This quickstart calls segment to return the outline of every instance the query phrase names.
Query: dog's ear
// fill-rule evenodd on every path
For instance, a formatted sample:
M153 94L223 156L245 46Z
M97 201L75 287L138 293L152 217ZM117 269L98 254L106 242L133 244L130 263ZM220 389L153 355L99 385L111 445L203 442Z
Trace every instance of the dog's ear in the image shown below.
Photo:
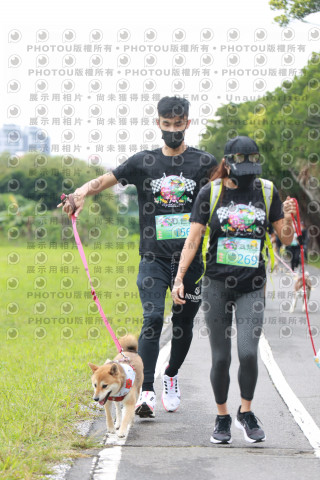
M110 375L111 375L115 376L118 372L118 368L117 364L112 364L110 371Z
M99 367L91 363L88 363L88 364L92 371L94 373Z

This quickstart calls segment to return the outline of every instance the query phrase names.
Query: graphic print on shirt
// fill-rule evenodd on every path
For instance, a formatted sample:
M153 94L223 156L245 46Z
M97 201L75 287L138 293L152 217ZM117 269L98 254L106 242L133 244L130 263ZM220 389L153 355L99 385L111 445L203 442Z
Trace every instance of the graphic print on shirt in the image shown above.
M159 204L165 207L173 207L177 206L184 205L188 202L192 202L192 198L196 183L194 180L185 178L181 172L180 176L174 175L170 175L168 176L164 173L162 177L151 181L151 185L152 191L155 196L154 199L155 203Z
M217 209L217 215L221 225L221 230L226 233L233 233L239 236L242 236L247 234L256 233L259 235L262 233L262 228L254 222L258 221L263 224L266 217L265 211L256 207L249 201L249 205L241 204L236 204L232 201L225 207L221 207Z
M220 207L217 211L218 218L221 226L221 230L228 236L218 238L217 249L217 263L231 266L258 268L261 248L261 239L254 239L255 234L259 236L263 233L263 229L261 223L263 224L266 217L265 211L256 207L250 202L249 205L243 204L236 204L232 201L225 207ZM256 225L258 220L261 225Z

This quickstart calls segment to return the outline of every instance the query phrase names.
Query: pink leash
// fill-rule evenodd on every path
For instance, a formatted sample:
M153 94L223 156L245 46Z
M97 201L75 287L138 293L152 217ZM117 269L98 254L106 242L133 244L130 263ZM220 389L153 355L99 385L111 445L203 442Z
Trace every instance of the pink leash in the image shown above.
M71 218L72 220L72 225L76 244L82 261L88 277L91 288L91 293L96 304L98 308L100 314L119 352L122 353L122 348L115 334L112 329L112 328L105 315L99 300L96 295L91 279L86 258L83 248L76 226L76 218L73 214Z
M294 276L298 276L298 274L291 269L286 262L284 262L282 258L274 252L274 255Z

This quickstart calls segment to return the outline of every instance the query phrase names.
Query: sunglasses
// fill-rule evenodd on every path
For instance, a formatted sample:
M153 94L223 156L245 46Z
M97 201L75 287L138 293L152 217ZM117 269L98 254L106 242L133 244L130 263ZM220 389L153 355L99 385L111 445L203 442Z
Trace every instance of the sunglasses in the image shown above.
M224 156L232 160L237 164L242 163L247 159L252 163L256 163L259 162L260 156L260 154L258 153L255 153L251 154L229 154Z

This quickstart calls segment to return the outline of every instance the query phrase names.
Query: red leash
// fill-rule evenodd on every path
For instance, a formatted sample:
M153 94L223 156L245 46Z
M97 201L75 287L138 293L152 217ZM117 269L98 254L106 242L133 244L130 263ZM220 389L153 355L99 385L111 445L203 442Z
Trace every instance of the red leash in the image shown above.
M295 219L293 214L291 214L295 229L297 235L300 248L302 273L303 285L304 296L305 308L307 318L309 334L314 354L314 358L316 363L320 368L320 360L319 356L320 352L317 354L314 343L313 336L311 330L307 301L306 288L305 274L304 267L304 253L302 235L299 207L297 200L293 198L296 206L297 218L297 222Z

